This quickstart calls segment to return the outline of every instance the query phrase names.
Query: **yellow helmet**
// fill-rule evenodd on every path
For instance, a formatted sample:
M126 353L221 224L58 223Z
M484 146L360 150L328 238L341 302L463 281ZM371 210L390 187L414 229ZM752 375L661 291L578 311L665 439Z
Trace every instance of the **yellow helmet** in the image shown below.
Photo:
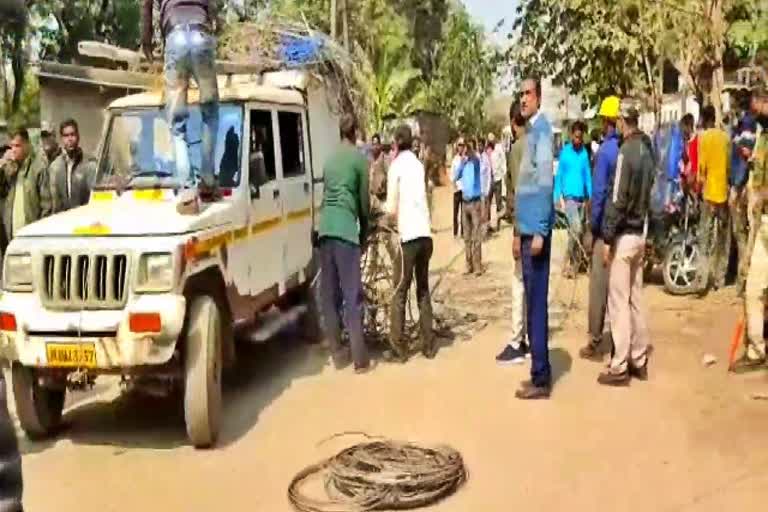
M603 100L598 115L602 117L613 118L618 118L620 111L620 99L616 96L609 96Z

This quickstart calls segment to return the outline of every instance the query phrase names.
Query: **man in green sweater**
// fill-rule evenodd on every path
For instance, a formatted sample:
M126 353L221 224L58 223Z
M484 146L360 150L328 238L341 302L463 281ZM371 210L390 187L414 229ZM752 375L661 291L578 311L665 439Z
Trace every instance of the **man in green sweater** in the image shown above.
M361 247L366 236L369 213L369 182L367 161L355 146L357 127L355 119L351 116L344 116L341 122L341 144L324 165L325 188L319 226L322 311L326 333L330 345L332 360L338 370L349 364L350 352L341 344L341 322L339 316L342 303L344 307L344 318L351 343L351 354L357 373L366 373L370 368L370 359L363 335L363 296L361 272Z

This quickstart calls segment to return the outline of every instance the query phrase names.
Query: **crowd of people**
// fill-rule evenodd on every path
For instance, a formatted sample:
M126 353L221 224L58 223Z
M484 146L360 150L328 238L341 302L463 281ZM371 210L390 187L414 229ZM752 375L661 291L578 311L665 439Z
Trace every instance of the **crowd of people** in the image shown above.
M589 270L588 341L578 354L584 359L602 362L609 354L609 363L596 379L601 385L624 386L632 379L648 379L649 338L642 296L648 227L653 191L663 188L668 204L688 195L701 202L699 293L724 286L732 232L740 255L737 285L746 298L748 343L745 358L747 364L764 364L763 315L768 241L762 215L768 177L768 134L759 132L768 118L768 99L764 91L754 91L750 111L741 116L732 134L717 126L715 109L703 107L698 130L691 114L680 121L681 150L666 152L662 163L657 141L639 128L639 109L631 98L606 97L598 112L602 128L589 134L586 124L577 120L569 128L569 140L556 157L552 125L541 111L541 85L537 79L523 80L519 98L510 108L511 141L497 144L493 133L483 140L458 137L448 175L453 183L453 235L465 239L465 275L480 276L484 271L482 248L486 239L497 229L503 219L514 226L511 336L496 358L500 364L519 364L531 359L531 379L522 384L516 395L522 399L549 398L553 376L549 361L548 309L552 232L559 215L569 233L564 274L568 277ZM405 126L397 130L391 151L383 149L380 136L373 136L369 158L355 144L356 124L348 118L342 130L345 141L337 156L326 165L326 187L320 236L323 267L323 302L337 367L345 366L350 360L341 342L340 305L344 305L356 371L367 372L372 366L362 335L363 309L359 265L372 210L378 212L399 229L402 259L392 306L390 343L397 361L406 362L412 350L403 340L403 310L409 287L415 278L421 319L420 332L423 352L431 358L436 354L429 294L429 262L432 254L431 199L432 177L423 160L424 147Z
M0 232L0 250L3 254L7 245L23 227L47 216L74 208L88 202L96 170L95 160L84 153L81 147L78 123L73 119L67 119L58 126L59 141L57 142L56 133L47 129L41 130L39 149L33 146L28 129L21 128L11 133L9 145L0 148L0 210L3 214Z

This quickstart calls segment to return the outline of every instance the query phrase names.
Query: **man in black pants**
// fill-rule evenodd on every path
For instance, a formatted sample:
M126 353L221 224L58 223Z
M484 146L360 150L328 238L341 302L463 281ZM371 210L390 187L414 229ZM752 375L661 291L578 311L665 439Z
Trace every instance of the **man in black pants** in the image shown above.
M427 193L424 177L425 170L423 165L410 149L412 145L412 134L410 128L405 125L397 129L395 140L400 152L389 168L387 201L385 211L396 218L402 247L402 266L395 271L400 270L400 279L393 298L390 332L392 347L398 360L404 363L409 357L409 348L403 343L403 335L405 316L405 306L412 279L415 274L422 348L423 355L431 360L436 354L436 350L432 328L432 311L429 287L429 263L433 250Z

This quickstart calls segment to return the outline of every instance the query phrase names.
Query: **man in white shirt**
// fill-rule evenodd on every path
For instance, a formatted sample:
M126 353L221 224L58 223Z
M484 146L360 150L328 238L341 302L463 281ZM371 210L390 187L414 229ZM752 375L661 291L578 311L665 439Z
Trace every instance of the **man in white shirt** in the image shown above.
M387 198L384 211L395 217L399 232L402 251L402 264L395 267L397 285L391 308L390 342L396 358L400 362L407 361L410 351L403 340L403 334L405 319L405 305L412 280L415 275L423 356L431 359L435 357L436 350L432 328L433 319L429 283L429 264L433 251L433 244L431 236L431 225L425 179L425 170L423 165L411 150L413 139L411 130L406 124L396 129L395 142L398 148L398 154L389 169Z
M489 197L488 208L488 219L490 223L491 205L495 198L497 216L496 221L496 230L500 230L500 222L503 215L504 205L504 200L502 196L503 181L507 168L505 151L503 143L497 142L494 133L488 134L488 142L493 144L493 151L491 156L492 166L492 183Z
M453 209L453 235L456 237L463 233L463 227L461 222L462 212L462 201L463 201L461 180L454 182ZM451 176L455 175L458 168L463 164L466 153L466 144L464 138L460 137L456 144L455 156L454 156L451 167Z
M483 209L482 224L482 239L484 240L489 233L489 226L491 218L491 208L490 204L492 199L493 171L493 158L492 158L494 147L493 143L486 141L480 157L480 171Z

